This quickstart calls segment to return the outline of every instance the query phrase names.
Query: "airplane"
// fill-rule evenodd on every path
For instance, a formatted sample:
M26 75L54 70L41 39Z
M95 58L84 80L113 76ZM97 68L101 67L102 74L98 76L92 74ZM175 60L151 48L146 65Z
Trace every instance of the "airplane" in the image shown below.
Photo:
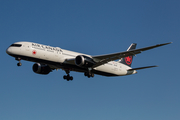
M64 75L63 78L68 81L73 79L72 75L71 77L70 75L70 71L82 72L86 76L89 78L94 76L94 74L105 76L123 76L127 75L136 74L138 70L155 67L158 67L156 66L150 66L135 68L131 68L133 57L142 52L148 50L158 47L166 45L173 43L172 42L161 44L159 44L147 47L136 49L136 43L132 43L126 51L111 54L99 55L94 56L76 52L63 49L62 49L58 47L53 47L46 45L30 42L16 42L9 46L6 51L7 54L13 57L18 61L17 66L21 66L22 65L21 60L32 61L30 62L35 62L33 66L32 67L33 71L38 74L46 75L55 70L61 69L65 71L67 75Z

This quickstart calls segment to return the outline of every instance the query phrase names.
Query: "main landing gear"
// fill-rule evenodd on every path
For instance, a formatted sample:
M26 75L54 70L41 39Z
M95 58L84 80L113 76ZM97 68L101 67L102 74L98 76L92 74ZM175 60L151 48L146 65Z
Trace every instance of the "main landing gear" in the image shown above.
M69 70L65 70L65 71L67 74L68 75L64 75L63 78L68 81L71 80L72 82L73 78L73 77L69 75L70 71Z
M84 75L88 77L88 78L93 77L94 77L94 73L90 72L85 72Z
M16 58L17 62L18 61L20 62L18 63L17 64L17 66L21 66L22 64L20 61L21 61L21 58Z
M92 68L88 68L88 71L83 74L89 78L92 77L94 77L94 73L92 73Z
M65 71L67 75L64 75L63 78L68 81L71 80L72 82L73 78L73 77L69 75L70 71L71 70L67 69ZM83 74L89 78L92 77L94 77L94 73L92 73L92 69L91 68L87 68L89 69Z
M73 77L68 74L67 76L65 75L64 74L63 78L68 81L71 80L72 82L73 78Z

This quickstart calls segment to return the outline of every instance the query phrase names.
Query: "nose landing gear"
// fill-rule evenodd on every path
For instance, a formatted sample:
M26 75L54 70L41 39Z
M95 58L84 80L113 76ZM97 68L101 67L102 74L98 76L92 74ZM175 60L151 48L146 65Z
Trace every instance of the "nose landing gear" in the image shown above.
M21 66L22 64L20 61L21 61L21 58L16 58L17 62L18 61L20 62L18 63L17 64L17 66Z

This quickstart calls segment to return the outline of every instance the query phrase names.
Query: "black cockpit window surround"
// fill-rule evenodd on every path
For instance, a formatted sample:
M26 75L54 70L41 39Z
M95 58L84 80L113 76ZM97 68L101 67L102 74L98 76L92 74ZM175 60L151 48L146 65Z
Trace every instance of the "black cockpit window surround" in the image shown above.
M23 45L21 44L13 44L10 46L15 47L21 47Z

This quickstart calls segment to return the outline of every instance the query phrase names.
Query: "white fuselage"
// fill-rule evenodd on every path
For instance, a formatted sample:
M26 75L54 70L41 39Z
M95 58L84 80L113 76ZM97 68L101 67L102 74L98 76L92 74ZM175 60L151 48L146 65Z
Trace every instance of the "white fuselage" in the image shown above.
M62 70L68 69L73 71L84 72L84 69L78 66L73 62L71 63L65 61L68 59L73 59L77 56L80 55L84 55L90 57L92 57L90 55L79 53L62 49L58 47L53 47L35 43L29 42L17 42L14 44L19 44L23 46L10 46L7 50L6 52L10 55L16 58L20 58L24 60L35 62L37 62L49 65L51 68L58 69L64 69ZM94 73L106 76L120 76L133 74L138 73L134 70L135 71L128 71L126 70L131 69L131 67L115 61L111 61L103 65L93 68Z

